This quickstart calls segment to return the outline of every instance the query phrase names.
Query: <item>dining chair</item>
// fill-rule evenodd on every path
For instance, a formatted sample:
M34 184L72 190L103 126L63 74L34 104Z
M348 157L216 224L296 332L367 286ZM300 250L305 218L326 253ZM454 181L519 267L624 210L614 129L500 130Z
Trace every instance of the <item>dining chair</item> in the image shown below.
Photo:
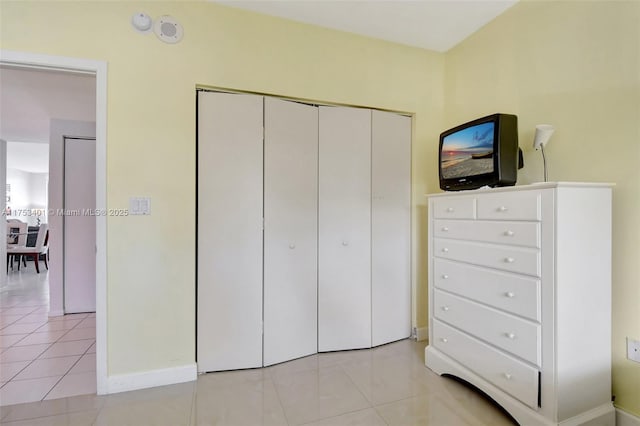
M8 219L7 222L7 244L11 244L19 246L26 246L28 228L28 224L19 220L15 219Z
M7 235L6 239L7 243L7 249L14 248L22 246L26 246L28 234L28 224L16 219L7 219ZM19 266L21 260L20 256L12 255L7 254L7 273L9 268L10 263L13 270L13 262L17 258ZM23 263L24 259L22 259Z
M49 238L48 224L41 224L38 231L35 247L19 246L12 247L11 245L7 245L7 259L11 256L21 256L33 259L37 273L40 273L39 266L39 259L41 254L45 254L44 258L45 266L48 271L48 261L47 257Z

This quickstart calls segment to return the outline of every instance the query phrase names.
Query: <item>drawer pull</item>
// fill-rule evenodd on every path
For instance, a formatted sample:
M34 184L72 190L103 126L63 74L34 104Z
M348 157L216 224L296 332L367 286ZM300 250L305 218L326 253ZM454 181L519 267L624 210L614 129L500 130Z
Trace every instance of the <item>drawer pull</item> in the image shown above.
M505 379L510 380L511 380L513 376L509 373L505 373L503 374Z
M508 230L504 232L504 235L507 236L513 236L516 234L513 231L509 230Z
M511 257L508 257L503 260L507 263L513 263L515 262L515 258Z
M345 247L349 245L349 242L347 241L342 241L342 246L346 246Z
M446 280L447 279L450 277L446 274L443 274L442 277L442 279Z
M447 306L443 306L442 308L443 312L444 310L445 312L450 310L451 309Z
M447 209L446 207L446 212L450 213L454 212L454 208L452 207L448 207Z
M505 336L510 339L513 340L517 337L516 336L514 333L507 332L506 334L505 332Z
M515 293L510 291L505 293L505 297L509 298L513 298L515 297Z
M497 211L500 212L504 212L508 211L508 208L504 206L499 206L501 207L498 207Z
M448 341L448 339L446 338L442 338L440 339L442 343L447 343Z
M291 249L295 249L295 247L296 247L294 243L290 243L292 244L289 244L289 248Z
M440 229L444 232L448 232L449 230L449 228L447 227L443 227Z
M449 249L445 247L446 248L442 248L442 252L445 253L449 252Z

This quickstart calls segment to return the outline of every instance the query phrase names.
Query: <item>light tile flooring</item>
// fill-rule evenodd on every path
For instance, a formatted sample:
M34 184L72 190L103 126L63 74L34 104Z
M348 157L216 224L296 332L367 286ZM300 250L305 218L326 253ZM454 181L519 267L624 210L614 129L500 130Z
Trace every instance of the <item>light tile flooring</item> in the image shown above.
M8 285L0 290L0 406L96 393L95 314L76 314L57 317L48 317L48 272L36 274L34 268L27 267L8 272Z
M267 368L200 375L195 382L103 396L95 396L95 319L93 313L54 318L47 318L46 274L10 272L10 285L0 290L0 423L4 425L168 425L227 425L234 426L275 425L357 426L410 425L513 425L511 419L479 393L451 379L439 377L424 366L424 343L405 340L369 350L348 351L313 355Z
M3 407L0 422L4 425L165 425L169 426L214 425L246 426L263 425L371 426L398 425L513 425L512 421L495 406L475 391L453 380L437 376L424 366L424 342L405 340L374 349L318 354L267 368L200 375L197 381L193 382L104 396L88 395Z

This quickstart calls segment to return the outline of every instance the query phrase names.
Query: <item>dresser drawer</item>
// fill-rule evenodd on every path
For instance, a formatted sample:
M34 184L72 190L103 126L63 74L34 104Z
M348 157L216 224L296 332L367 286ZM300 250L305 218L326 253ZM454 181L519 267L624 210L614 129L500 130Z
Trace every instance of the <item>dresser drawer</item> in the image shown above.
M537 221L541 220L541 194L537 191L525 191L523 192L508 192L492 194L485 194L477 199L477 215L478 219L501 220L533 220Z
M492 245L448 239L434 238L433 243L433 256L453 260L457 260L482 266L485 266L502 270L526 274L540 277L540 253L539 249Z
M435 218L460 219L474 219L476 215L475 197L446 197L448 198L436 199L433 200L431 205L433 210L431 215Z
M538 402L538 388L539 374L537 370L507 355L496 349L434 319L433 324L433 334L431 344L444 353L530 407L537 408Z
M433 282L436 287L506 311L539 322L541 313L540 290L540 280L535 278L506 273L465 264L453 261L448 261L435 258L433 266Z
M441 220L434 220L433 232L435 237L470 240L471 241L481 241L502 244L540 248L540 224L536 222L496 221L450 220L439 219Z
M435 289L433 308L435 317L449 324L461 329L478 338L492 344L540 367L541 351L541 330L539 324L513 316L480 304Z

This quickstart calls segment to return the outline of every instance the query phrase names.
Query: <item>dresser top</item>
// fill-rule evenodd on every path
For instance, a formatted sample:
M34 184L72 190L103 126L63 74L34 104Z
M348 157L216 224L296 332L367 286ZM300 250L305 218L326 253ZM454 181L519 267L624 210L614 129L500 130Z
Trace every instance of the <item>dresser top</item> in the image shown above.
M461 195L471 195L483 193L489 193L508 192L534 190L552 188L611 188L616 185L612 183L582 182L541 182L531 184L490 188L486 187L472 190L455 191L451 191L428 194L424 196L431 197Z

